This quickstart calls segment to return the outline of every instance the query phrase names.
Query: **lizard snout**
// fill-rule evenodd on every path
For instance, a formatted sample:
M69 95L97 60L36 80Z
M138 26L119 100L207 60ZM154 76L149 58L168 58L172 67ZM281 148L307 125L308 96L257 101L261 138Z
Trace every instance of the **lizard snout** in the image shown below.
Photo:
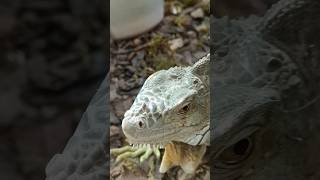
M142 129L146 127L145 124L144 120L142 118L134 117L129 117L131 118L127 118L123 119L122 124L122 129L125 135L127 136L136 137L137 134L138 136L137 130Z

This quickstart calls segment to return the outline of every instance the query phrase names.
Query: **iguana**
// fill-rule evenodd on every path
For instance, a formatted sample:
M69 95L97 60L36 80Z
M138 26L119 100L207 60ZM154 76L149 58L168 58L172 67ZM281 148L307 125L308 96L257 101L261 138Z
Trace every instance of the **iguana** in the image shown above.
M307 52L317 53L318 42L307 36L306 32L317 32L318 26L309 29L305 28L308 23L319 19L319 2L310 0L284 0L277 3L262 17L251 17L247 19L231 20L227 18L216 19L212 17L212 22L214 51L210 82L212 100L210 101L211 113L210 123L202 125L211 126L211 133L209 153L213 164L212 175L215 179L234 179L246 176L245 179L251 178L270 179L269 175L279 179L289 178L294 179L298 177L301 179L305 176L300 173L303 169L302 157L293 157L294 152L302 151L294 141L286 141L288 137L297 141L302 140L296 133L300 133L303 129L295 111L305 109L313 104L308 102L316 96L319 86L315 83L320 74L312 68L319 65L318 54L306 54ZM192 145L198 145L205 141L197 141L197 135L202 140L203 132L195 131L188 127L198 123L199 118L192 118L180 119L185 130L180 130L181 124L164 117L177 117L173 113L159 119L147 116L153 109L153 103L146 102L153 96L157 112L161 110L157 105L162 101L156 101L155 93L147 93L160 88L159 92L169 89L175 89L167 93L171 95L165 102L170 103L174 100L175 105L171 107L169 112L183 112L184 103L176 100L182 92L197 91L190 83L189 87L181 86L192 82L193 75L182 71L183 77L178 81L173 81L168 78L171 71L181 72L181 68L174 68L167 71L162 71L151 76L146 82L138 96L138 100L124 117L123 128L126 135L132 143L142 144L155 143L164 144L174 141L182 142ZM274 151L265 144L280 145L276 150L280 151L280 156L273 157ZM274 167L291 169L279 172ZM151 126L161 128L154 131L148 130ZM313 58L312 62L301 61L309 58ZM292 126L288 124L289 119L294 122ZM199 69L208 68L209 62L206 65ZM299 130L292 133L290 128ZM175 132L174 136L170 136L170 131ZM294 48L306 48L299 51ZM209 128L207 127L205 132L209 134ZM312 131L305 134L314 135ZM148 98L143 99L145 93ZM202 83L209 86L208 82ZM162 97L162 93L156 95ZM292 159L293 164L288 163ZM302 19L302 15L307 17ZM199 96L197 100L202 100ZM256 172L266 172L261 174ZM277 123L276 119L280 119Z
M205 56L191 67L174 67L167 70L158 71L147 78L130 109L125 114L122 123L122 129L128 140L134 146L140 147L140 151L145 146L152 148L157 152L157 148L162 148L167 147L160 167L160 172L165 173L171 166L179 165L188 173L193 173L200 163L207 147L210 143L209 118L209 84L208 71L210 59L210 53ZM150 155L151 149L146 153ZM194 146L189 148L188 144Z
M318 111L320 107L317 102L319 94L320 61L319 56L320 48L320 42L318 33L320 29L320 2L316 0L281 0L272 6L263 17L252 16L248 18L232 19L225 17L219 19L212 17L211 22L213 33L213 48L215 52L213 56L213 64L210 69L211 103L211 145L209 150L212 164L211 175L214 180L225 179L237 179L256 180L279 179L283 180L290 179L319 179L319 159L312 154L320 147L319 130L320 125Z

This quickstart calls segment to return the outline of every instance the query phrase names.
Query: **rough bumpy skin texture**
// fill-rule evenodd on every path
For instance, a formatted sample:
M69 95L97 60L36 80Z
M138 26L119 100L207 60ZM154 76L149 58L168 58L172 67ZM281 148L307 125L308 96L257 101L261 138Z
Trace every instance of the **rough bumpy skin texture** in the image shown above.
M110 154L105 152L105 147L107 142L106 138L109 133L107 126L108 98L107 94L109 86L107 77L103 82L95 96L91 101L78 126L73 136L69 141L62 154L55 155L47 165L46 172L47 180L105 180L110 178L107 175L107 156Z
M220 19L212 18L214 52L210 82L212 100L210 104L212 108L211 121L212 134L210 152L213 165L211 177L216 180L225 179L237 179L256 180L279 179L283 180L288 179L302 180L307 179L320 179L319 158L312 158L314 151L320 147L319 130L320 124L318 111L320 107L318 101L319 91L320 63L319 56L320 48L319 33L320 27L319 22L320 11L319 0L282 0L276 4L262 17L251 17L246 19L232 20L225 17Z
M192 145L209 145L209 138L210 134L209 129L209 105L208 66L210 59L209 54L191 67L176 67L165 70L158 71L149 77L144 84L130 109L126 112L122 123L123 131L131 144L150 144L156 146L164 146L173 141L183 142Z

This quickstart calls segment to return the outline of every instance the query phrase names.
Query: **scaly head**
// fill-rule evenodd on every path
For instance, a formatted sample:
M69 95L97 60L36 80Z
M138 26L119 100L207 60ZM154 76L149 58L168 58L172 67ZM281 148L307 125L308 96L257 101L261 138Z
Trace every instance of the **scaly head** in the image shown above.
M209 103L208 66L210 59L210 54L200 60L191 67L176 67L159 71L151 75L145 82L130 109L125 113L122 125L123 131L131 144L149 144L161 147L172 141L178 141L193 145L204 144L209 144Z
M294 164L305 164L306 151L300 149L306 148L288 139L288 134L299 134L297 126L301 126L301 132L306 132L304 128L308 125L306 119L286 114L282 117L281 109L287 106L294 109L301 105L302 99L309 99L308 96L314 93L306 93L318 83L310 83L313 75L311 69L314 64L306 64L311 59L316 59L313 55L305 57L306 52L316 52L311 54L318 54L316 48L306 48L309 42L313 42L314 36L320 29L316 25L319 20L320 2L315 0L282 0L277 3L262 17L251 17L247 19L232 20L225 18L211 20L214 28L214 48L215 52L214 61L211 71L213 77L210 83L213 88L211 107L213 106L211 120L213 125L210 151L214 166L211 170L214 174L214 179L296 179L303 179L303 169L308 169L306 165L298 166ZM308 22L314 22L315 27L307 26ZM296 132L290 132L291 127ZM282 167L287 167L284 173ZM309 82L311 86L305 86ZM294 76L295 82L291 81Z

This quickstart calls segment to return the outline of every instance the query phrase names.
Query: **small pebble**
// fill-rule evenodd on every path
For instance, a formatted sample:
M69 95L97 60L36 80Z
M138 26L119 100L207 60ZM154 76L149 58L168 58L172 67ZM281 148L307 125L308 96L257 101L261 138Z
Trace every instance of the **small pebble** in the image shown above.
M183 47L184 43L182 39L180 38L176 38L178 39L174 39L169 41L170 47L170 49L174 51L175 50L179 49L179 48Z
M197 36L196 32L192 31L188 31L187 34L190 38L196 38Z
M191 12L190 16L191 14L191 18L192 17L196 19L199 18L203 18L204 16L204 10L203 12L202 8L199 8Z
M135 40L134 38L134 45L140 45L141 43L141 39L140 38L136 38Z

